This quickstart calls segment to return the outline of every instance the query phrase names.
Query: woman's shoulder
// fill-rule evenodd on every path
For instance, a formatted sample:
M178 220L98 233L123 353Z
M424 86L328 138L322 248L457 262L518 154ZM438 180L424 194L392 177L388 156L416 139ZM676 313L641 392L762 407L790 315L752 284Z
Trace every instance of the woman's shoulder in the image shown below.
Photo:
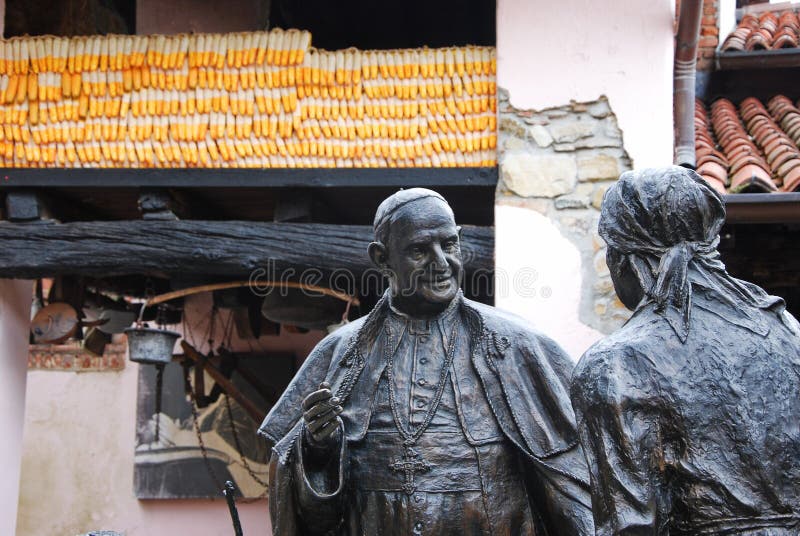
M626 325L607 337L597 342L585 352L578 362L573 372L571 383L573 396L588 402L598 403L627 396L631 393L648 391L648 386L661 375L661 362L668 357L666 335L659 319L648 315L635 315Z

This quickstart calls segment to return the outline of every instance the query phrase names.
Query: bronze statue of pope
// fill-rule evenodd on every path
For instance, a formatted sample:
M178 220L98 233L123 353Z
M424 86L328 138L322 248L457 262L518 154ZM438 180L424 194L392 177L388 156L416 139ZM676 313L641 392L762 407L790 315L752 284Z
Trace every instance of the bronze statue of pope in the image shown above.
M560 347L516 316L464 298L460 289L463 270L459 234L451 208L437 192L418 188L399 191L380 204L374 220L375 240L367 248L372 261L388 276L389 288L369 314L339 329L317 344L259 430L273 445L270 480L270 508L275 535L554 535L593 534L588 472L569 399L569 379L573 365Z

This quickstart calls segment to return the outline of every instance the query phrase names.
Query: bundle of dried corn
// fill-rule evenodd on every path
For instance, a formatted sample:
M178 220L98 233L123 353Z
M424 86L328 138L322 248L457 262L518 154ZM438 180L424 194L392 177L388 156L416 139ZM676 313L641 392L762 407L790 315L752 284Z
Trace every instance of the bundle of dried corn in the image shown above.
M14 38L0 43L0 166L11 167L386 167L494 166L496 157L496 62L494 49L486 47L376 51L345 50L327 51L311 48L310 32L277 29L267 32L220 34Z

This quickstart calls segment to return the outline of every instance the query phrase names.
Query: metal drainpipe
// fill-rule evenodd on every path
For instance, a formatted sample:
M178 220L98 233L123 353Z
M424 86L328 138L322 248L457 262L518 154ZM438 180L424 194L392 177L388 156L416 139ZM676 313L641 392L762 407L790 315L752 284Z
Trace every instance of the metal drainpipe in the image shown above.
M702 11L702 0L681 0L675 50L673 99L674 103L674 120L676 140L674 164L696 169L694 113L696 66L696 59Z

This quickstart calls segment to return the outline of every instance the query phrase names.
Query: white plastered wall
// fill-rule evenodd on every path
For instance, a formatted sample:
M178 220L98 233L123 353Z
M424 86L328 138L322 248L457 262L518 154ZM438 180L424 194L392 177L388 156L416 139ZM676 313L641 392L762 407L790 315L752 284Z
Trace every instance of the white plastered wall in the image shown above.
M497 38L498 86L508 90L511 104L518 109L540 109L567 104L571 101L593 101L605 94L623 132L624 145L636 168L671 165L673 151L672 82L674 0L622 0L611 2L584 0L562 0L558 2L539 0L498 0ZM495 207L496 229L496 267L513 281L513 271L529 267L537 273L537 288L549 287L550 297L544 297L541 292L497 294L496 304L527 318L559 342L576 358L602 334L582 324L579 317L581 279L580 256L576 247L558 232L552 221L519 203L504 204L501 197Z
M0 487L0 534L14 534L16 522L23 444L22 440L25 417L24 413L26 394L28 333L32 296L32 282L0 279L0 460L3 460L2 483Z

